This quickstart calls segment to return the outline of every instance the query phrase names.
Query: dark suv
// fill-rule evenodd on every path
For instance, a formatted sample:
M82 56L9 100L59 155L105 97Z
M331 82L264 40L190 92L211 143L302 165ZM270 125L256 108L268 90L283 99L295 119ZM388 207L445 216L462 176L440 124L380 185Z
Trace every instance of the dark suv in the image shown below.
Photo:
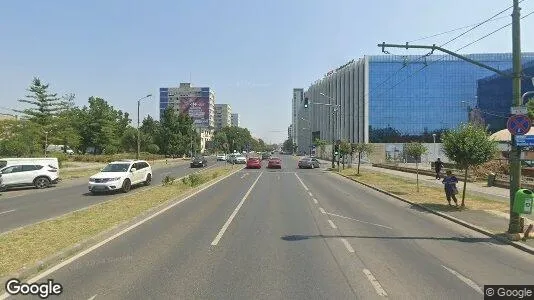
M198 157L194 157L190 164L191 169L192 168L197 167L205 167L207 164L207 160L205 157L201 156L196 156Z

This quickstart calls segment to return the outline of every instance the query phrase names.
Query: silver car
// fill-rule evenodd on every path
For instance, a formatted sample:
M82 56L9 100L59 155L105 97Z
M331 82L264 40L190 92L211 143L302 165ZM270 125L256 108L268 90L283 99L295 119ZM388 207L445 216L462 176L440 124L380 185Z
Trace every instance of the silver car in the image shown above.
M312 169L321 167L320 166L320 164L318 160L314 158L306 157L299 160L298 165L298 166L300 169L305 168L310 168Z

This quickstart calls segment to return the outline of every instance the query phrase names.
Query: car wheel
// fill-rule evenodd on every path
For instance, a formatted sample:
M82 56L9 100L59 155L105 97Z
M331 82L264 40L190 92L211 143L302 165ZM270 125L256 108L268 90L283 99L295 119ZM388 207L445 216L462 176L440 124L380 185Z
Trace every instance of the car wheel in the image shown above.
M48 178L44 177L39 177L34 180L34 186L39 189L41 189L46 188L50 186L50 181Z
M150 173L149 173L146 178L145 183L144 181L145 186L149 186L151 183L151 178L152 180L151 175Z
M131 183L129 179L125 179L123 182L122 187L121 189L123 193L128 193L130 191L131 187Z

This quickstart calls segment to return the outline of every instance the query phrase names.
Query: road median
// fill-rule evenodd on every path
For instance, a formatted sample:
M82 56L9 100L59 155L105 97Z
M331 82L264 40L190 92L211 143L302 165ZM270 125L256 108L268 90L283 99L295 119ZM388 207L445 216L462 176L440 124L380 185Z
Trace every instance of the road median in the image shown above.
M177 202L181 201L240 170L241 168L221 166L191 174L178 180L170 177L166 178L163 183L148 190L121 197L52 219L20 228L0 235L0 278L5 279L15 277L21 279L25 279L101 241L146 217L161 211Z
M491 213L502 214L508 212L508 203L490 199L480 196L471 194L466 190L465 207L461 207L449 206L445 198L443 188L420 185L419 190L417 193L415 180L402 178L387 174L369 171L361 172L358 176L355 169L347 169L339 172L333 170L332 172L354 181L363 185L412 205L414 208L429 212L476 231L494 238L531 254L534 254L533 240L517 242L517 237L504 233L506 222L506 218L498 218ZM461 202L461 190L458 199Z

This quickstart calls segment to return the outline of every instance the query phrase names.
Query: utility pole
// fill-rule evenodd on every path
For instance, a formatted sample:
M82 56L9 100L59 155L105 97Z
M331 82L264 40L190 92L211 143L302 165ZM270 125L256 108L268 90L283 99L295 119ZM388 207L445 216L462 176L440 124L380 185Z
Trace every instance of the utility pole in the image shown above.
M522 70L521 63L521 50L520 27L520 15L519 0L513 0L512 25L512 45L513 67L513 106L522 106L521 83L521 74ZM516 145L516 139L515 135L511 135L510 169L510 218L508 232L511 233L520 233L520 215L512 210L515 194L520 186L521 180L520 149Z
M49 133L48 131L44 131L45 135L45 143L44 152L44 156L47 157L47 153L48 141L48 133Z
M140 155L140 104L142 100L148 98L152 96L151 94L148 95L142 98L138 99L137 104L137 145L136 160L138 160Z

